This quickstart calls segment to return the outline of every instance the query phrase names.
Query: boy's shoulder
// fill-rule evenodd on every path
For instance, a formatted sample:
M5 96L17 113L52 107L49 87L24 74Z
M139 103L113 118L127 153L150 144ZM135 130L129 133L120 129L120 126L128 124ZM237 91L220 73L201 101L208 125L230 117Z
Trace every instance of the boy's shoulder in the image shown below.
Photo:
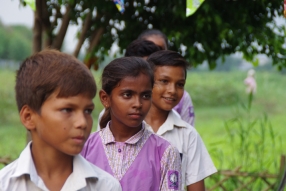
M8 183L10 178L12 177L17 173L18 159L16 159L16 160L4 167L0 170L0 191L6 183Z
M12 186L20 185L23 180L25 179L25 175L30 175L30 177L36 175L36 171L32 166L31 164L33 163L32 158L30 152L30 142L26 147L21 153L19 157L14 161L6 166L0 170L0 190L6 190Z
M144 121L145 130L145 134L149 134L147 135L148 137L148 142L146 143L150 142L153 144L151 145L156 145L157 147L164 148L166 149L167 147L172 146L169 141L162 136L157 134L152 131L152 127L148 124L145 122Z
M22 152L19 158L2 169L0 171L0 190L14 190L22 187L23 190L35 189L42 186L37 184L41 182L34 165L30 152L30 148L29 143L26 148ZM85 190L94 190L95 187L100 190L115 191L121 191L121 187L119 182L111 175L86 160L80 155L75 155L73 163L73 174L67 180L64 190L69 190L72 186L75 180L79 189L86 184ZM96 179L96 182L93 181Z
M80 165L78 170L82 171L83 175L86 179L94 177L97 179L96 186L98 188L100 188L100 190L108 190L121 191L121 187L119 181L117 180L111 175L93 164L89 162L80 155L78 155L74 158L82 165Z

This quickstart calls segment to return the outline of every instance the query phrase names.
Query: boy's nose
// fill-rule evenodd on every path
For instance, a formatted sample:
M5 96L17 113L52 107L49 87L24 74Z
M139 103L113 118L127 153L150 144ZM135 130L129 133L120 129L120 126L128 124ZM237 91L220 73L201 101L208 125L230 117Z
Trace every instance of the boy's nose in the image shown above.
M174 94L176 92L176 88L174 84L170 84L168 87L168 89L167 89L169 93Z
M87 120L84 114L85 113L78 113L76 116L75 123L75 127L78 128L84 129L87 128Z

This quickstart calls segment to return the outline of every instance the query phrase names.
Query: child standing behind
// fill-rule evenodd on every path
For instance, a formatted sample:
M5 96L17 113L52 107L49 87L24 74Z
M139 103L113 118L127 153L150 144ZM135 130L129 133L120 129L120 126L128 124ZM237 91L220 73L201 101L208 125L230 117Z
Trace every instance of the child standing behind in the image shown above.
M194 127L195 127L194 122L195 124L195 116L194 109L193 105L192 100L189 93L185 90L183 95L181 99L178 103L173 109L177 111L180 115L182 119L190 124ZM165 34L163 33L159 30L153 29L148 29L144 31L139 35L138 39L142 39L151 41L157 45L163 49L161 50L167 50L168 48L168 40Z
M21 121L27 130L31 132L32 140L22 152L19 158L4 168L0 172L0 191L27 191L54 190L69 191L73 190L86 191L98 190L111 191L121 191L120 183L107 173L85 160L82 156L78 155L81 151L90 133L93 121L91 114L94 108L92 100L95 96L96 92L96 85L93 76L87 68L75 58L66 54L53 50L46 50L32 56L24 61L21 65L16 78L16 99Z
M217 171L200 136L193 126L182 120L178 113L173 110L174 106L178 104L184 93L184 87L187 75L186 70L188 64L181 55L174 51L162 50L163 51L158 51L150 55L147 60L153 68L155 81L154 84L152 96L152 105L145 119L155 133L162 136L172 143L179 151L182 159L182 182L184 186L187 186L187 191L204 191L204 179Z
M181 163L178 151L164 139L154 134L147 130L147 125L143 121L151 106L151 99L152 89L154 81L153 72L148 63L141 58L133 57L125 57L116 59L107 65L104 69L102 75L102 90L100 90L100 99L105 108L105 111L100 121L101 131L92 134L86 143L84 148L82 154L86 159L111 174L118 180L119 180L124 191L154 191L181 190Z

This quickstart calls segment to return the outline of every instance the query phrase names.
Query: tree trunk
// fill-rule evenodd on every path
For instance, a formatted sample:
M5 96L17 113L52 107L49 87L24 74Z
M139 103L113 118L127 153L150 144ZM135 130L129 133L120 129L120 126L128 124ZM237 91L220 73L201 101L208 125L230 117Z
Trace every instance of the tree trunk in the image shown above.
M54 28L53 27L51 22L50 21L50 15L48 11L48 7L47 6L46 1L44 1L41 6L42 6L41 13L41 18L43 30L43 43L44 43L42 48L45 49L43 48L51 47L53 38L53 32L52 32ZM55 19L57 19L56 17Z
M100 38L102 35L104 31L104 29L105 28L101 27L99 29L95 31L93 36L92 36L88 50L88 52L92 52L98 43L100 39Z
M86 19L83 24L82 31L79 38L78 42L73 54L76 57L78 57L78 55L82 46L84 42L86 37L86 33L90 27L91 25L92 14L93 13L89 12L86 18Z
M35 53L41 51L42 47L42 31L41 16L42 0L36 0L36 11L34 13L34 18L33 35L33 48L32 52Z
M54 48L60 50L63 43L64 39L65 36L69 25L70 19L70 13L74 6L75 6L75 2L73 5L68 4L66 7L66 11L62 19L62 21L60 29L58 33L54 39L53 41L52 48Z

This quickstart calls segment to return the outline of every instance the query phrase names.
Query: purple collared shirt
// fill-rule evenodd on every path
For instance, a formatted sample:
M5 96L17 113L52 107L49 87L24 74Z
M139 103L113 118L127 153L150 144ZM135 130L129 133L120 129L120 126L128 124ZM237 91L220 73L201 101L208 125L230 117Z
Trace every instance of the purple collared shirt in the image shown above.
M91 134L81 153L87 160L111 174L118 180L120 181L123 191L150 191L148 190L157 191L181 190L181 162L178 150L164 139L156 135L145 128L146 123L143 123L143 127L140 131L125 142L116 142L112 133L109 128L109 124L103 129L98 132Z

